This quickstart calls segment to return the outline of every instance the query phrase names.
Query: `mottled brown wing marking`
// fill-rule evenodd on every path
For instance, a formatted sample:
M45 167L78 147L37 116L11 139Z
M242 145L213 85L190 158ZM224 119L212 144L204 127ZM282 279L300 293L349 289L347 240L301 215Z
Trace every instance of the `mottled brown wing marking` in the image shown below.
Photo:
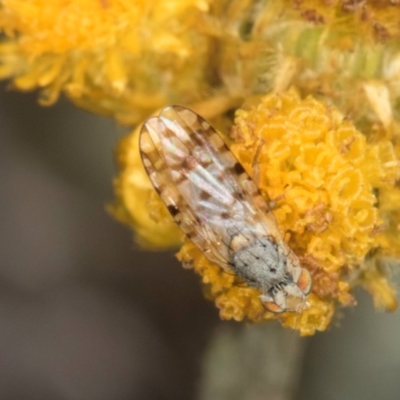
M181 163L180 167L188 171L195 169L197 166L198 168L198 163L194 157L190 155L185 159Z
M240 175L245 173L245 170L242 165L238 162L236 162L233 167L234 172L239 176L240 176Z
M152 117L143 126L140 135L140 147L143 164L154 187L156 188L167 207L172 206L179 209L179 201L181 196L172 183L172 179L168 170L163 160L162 150L158 141L154 139L154 134L152 132L157 124L157 117Z
M149 119L142 133L143 151L148 147L153 150L146 153L152 168L145 164L154 186L159 189L161 198L167 206L175 206L180 212L173 210L173 216L185 234L190 237L209 258L224 267L229 263L232 237L239 235L251 241L258 240L260 236L274 236L280 234L272 214L268 216L261 211L269 209L261 197L254 183L216 131L203 119L194 112L179 106L171 106L162 110L159 117ZM150 139L153 143L153 147L147 143Z
M227 268L228 262L225 255L220 252L216 251L218 246L212 246L219 241L210 229L202 225L200 220L190 208L183 198L176 186L177 181L172 178L172 173L177 172L169 170L164 160L164 154L159 137L158 131L159 127L158 117L152 117L145 122L141 130L139 142L142 160L147 173L153 185L170 213L187 237L191 239L208 258L224 268ZM182 176L181 180L187 179Z
M261 194L258 193L254 198L254 204L265 214L270 213L271 211L268 206Z
M252 198L253 203L258 209L262 211L263 215L267 215L267 216L274 220L274 216L269 212L271 211L267 203L260 193L259 190L254 182L239 162L236 162L232 168L234 172L238 175L239 184L243 191L245 193ZM270 214L269 216L266 214Z
M180 212L177 206L173 205L171 205L171 204L167 206L168 211L169 211L172 216L173 217L175 218Z
M178 138L190 154L189 159L180 160L182 164L179 172L187 179L175 180L178 190L193 211L207 227L229 247L232 235L242 234L244 228L247 234L253 240L258 240L259 235L267 236L280 234L272 214L268 216L268 207L254 183L220 136L205 120L192 111L179 106L170 106L161 111L158 123L159 132L167 131L168 135L160 139L166 152L174 152L169 142L172 132L176 133L174 138ZM167 159L167 167L173 170L177 168L176 164L169 163Z
M184 131L187 134L182 136L186 139L185 144L194 156L203 163L216 163L220 170L224 171L238 162L226 145L219 134L201 117L192 111L180 106L168 106L160 113L160 119L168 121L175 120L175 125L178 132ZM208 158L200 159L202 156L208 156Z
M200 212L201 208L206 208L212 204L204 200L211 198L214 202L218 202L222 212L235 201L233 194L235 191L240 189L232 178L225 175L226 168L218 158L218 154L212 147L204 133L204 124L200 124L199 119L195 114L185 109L180 108L180 114L173 108L169 107L160 113L159 130L161 132L165 129L178 132L176 136L181 140L180 146L184 146L190 154L189 156L181 159L181 164L179 168L179 173L186 177L186 180L175 181L179 191L185 199L185 200L202 220L206 221L209 214L206 209ZM161 140L165 153L174 151L169 142L170 137ZM224 143L215 136L212 141L220 146ZM173 169L177 167L167 159L166 162L168 168ZM228 180L232 181L230 185L222 184ZM181 119L183 114L186 120ZM214 203L212 207L218 207ZM208 124L205 124L206 127L210 128ZM171 178L175 179L174 174Z
M214 161L219 167L222 183L232 176L236 176L238 185L235 185L235 198L240 201L247 201L256 208L268 219L270 224L276 225L275 219L269 208L267 203L260 193L256 185L240 163L232 153L216 130L210 124L197 114L181 106L170 106L163 110L161 115L170 118L174 118L179 121L179 125L184 126L186 131L194 137L195 141L203 146L206 142L206 149L212 153L215 157L210 161ZM201 134L200 141L195 134L200 128ZM202 137L205 136L207 140Z
M171 138L172 136L175 140L179 140L188 150L191 155L195 146L204 146L204 137L201 135L191 135L195 132L204 132L204 129L199 120L198 115L187 109L179 106L170 106L165 108L160 112L159 121L159 127L160 131L166 130L167 134L165 137ZM207 124L209 128L211 127Z

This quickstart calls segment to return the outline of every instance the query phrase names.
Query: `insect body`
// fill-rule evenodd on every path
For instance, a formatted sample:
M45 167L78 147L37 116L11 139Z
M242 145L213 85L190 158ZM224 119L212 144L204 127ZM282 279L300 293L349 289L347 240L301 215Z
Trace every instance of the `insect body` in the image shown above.
M198 247L210 261L215 263L226 271L233 271L250 286L262 290L261 300L268 310L275 312L292 311L300 312L306 304L306 297L311 287L311 277L308 271L300 266L299 260L286 244L281 236L274 216L252 180L216 131L201 117L189 109L179 106L168 106L162 110L158 116L149 118L144 124L140 133L140 149L143 163L153 185L176 222L182 230Z

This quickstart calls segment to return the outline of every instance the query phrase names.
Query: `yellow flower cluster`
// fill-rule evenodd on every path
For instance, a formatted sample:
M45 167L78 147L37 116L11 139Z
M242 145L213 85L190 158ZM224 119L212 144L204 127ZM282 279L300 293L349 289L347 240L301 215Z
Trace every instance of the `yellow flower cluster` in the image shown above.
M250 111L237 111L235 132L240 142L232 144L231 149L248 170L252 170L255 155L260 178L259 188L272 200L284 194L284 198L278 204L275 213L280 225L287 234L290 247L299 255L303 255L302 262L313 274L313 292L317 297L310 296L311 309L302 315L303 320L310 311L315 329L320 329L330 318L334 299L343 305L352 304L348 282L374 287L369 291L376 297L375 301L386 308L393 309L396 303L394 291L381 271L377 280L378 271L372 263L365 263L370 253L379 251L391 235L382 217L381 208L386 208L387 201L379 195L379 190L392 191L400 175L400 164L391 142L384 137L369 144L365 137L333 107L322 104L310 97L302 101L293 90L281 96L271 95L264 97L259 105ZM304 321L299 322L292 316L285 323L302 329ZM307 323L303 333L309 333ZM384 292L386 299L378 300Z
M40 103L47 105L54 103L62 92L79 106L100 114L111 116L121 123L129 124L136 123L160 106L178 99L182 102L194 101L207 85L204 78L209 46L205 36L198 28L203 17L209 10L208 0L134 0L3 0L0 10L0 29L10 38L0 44L0 78L14 77L13 84L20 90L41 89Z
M393 129L393 107L400 99L400 27L398 23L400 19L400 3L390 1L356 1L336 0L330 1L308 0L281 0L265 2L252 14L246 12L248 5L238 0L230 3L227 14L240 22L238 36L243 40L227 41L221 47L221 74L230 92L240 91L244 93L246 98L253 93L283 92L294 85L304 97L310 94L315 97L334 104L346 115L350 115L353 122L364 128L378 122L388 130Z
M381 216L381 207L385 208L386 200L377 195L379 190L393 191L395 181L400 177L400 167L391 142L383 138L371 143L334 107L321 103L310 97L302 100L294 90L281 95L263 96L257 106L237 111L231 135L234 140L231 149L249 173L257 179L261 191L269 201L276 199L275 216L289 245L301 259L302 265L311 272L313 279L312 293L307 297L311 307L299 315L293 313L273 314L265 310L259 299L260 291L246 287L236 276L227 274L207 259L187 238L177 256L187 268L194 268L202 277L208 297L214 299L223 319L259 321L278 318L285 325L299 330L304 335L312 334L317 330L325 330L333 316L336 303L345 306L355 304L349 289L356 284L362 284L371 292L376 303L388 309L396 308L394 291L386 279L384 271L377 269L375 264L367 261L369 253L381 251L391 236ZM136 232L146 232L146 239L154 243L163 239L163 246L178 241L178 236L169 216L152 190L141 166L137 149L137 132L123 141L122 150L124 162L122 172L117 181L120 198L119 209L129 209L130 218L139 219L144 215L153 220Z
M79 106L99 114L107 115L124 124L136 123L168 103L191 104L220 95L246 99L254 93L283 92L294 84L303 96L311 94L332 102L355 122L364 126L379 122L388 130L393 128L393 106L400 98L400 27L400 4L392 1L364 1L276 0L272 1L212 0L3 0L0 10L0 29L5 35L0 44L0 78L12 78L14 86L21 90L40 89L40 104L51 105L62 92Z

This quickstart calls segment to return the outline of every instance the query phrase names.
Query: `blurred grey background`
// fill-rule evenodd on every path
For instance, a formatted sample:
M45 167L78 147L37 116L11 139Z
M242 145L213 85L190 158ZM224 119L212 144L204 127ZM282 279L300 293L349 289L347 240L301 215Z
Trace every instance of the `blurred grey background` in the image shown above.
M112 181L115 172L113 147L126 130L116 126L112 121L89 114L62 100L50 108L38 107L35 94L24 94L8 91L5 83L0 86L0 236L0 399L83 400L127 399L144 400L157 399L194 400L201 377L202 356L215 328L222 323L213 304L203 299L198 277L181 268L171 253L151 253L140 250L133 244L131 232L111 218L105 211L105 204L113 200ZM360 291L356 294L360 306L345 311L329 332L305 340L307 347L297 400L322 399L331 400L364 399L400 400L400 314L375 313L368 296Z

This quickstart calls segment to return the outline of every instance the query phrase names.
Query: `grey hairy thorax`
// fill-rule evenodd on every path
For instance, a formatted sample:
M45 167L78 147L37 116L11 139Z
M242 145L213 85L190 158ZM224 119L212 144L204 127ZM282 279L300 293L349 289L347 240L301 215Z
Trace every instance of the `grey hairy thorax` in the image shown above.
M277 284L285 281L286 271L286 265L287 259L283 253L282 249L276 244L266 237L261 237L254 240L239 250L231 254L233 266L232 267L239 277L243 279L253 286L267 291L272 287Z

